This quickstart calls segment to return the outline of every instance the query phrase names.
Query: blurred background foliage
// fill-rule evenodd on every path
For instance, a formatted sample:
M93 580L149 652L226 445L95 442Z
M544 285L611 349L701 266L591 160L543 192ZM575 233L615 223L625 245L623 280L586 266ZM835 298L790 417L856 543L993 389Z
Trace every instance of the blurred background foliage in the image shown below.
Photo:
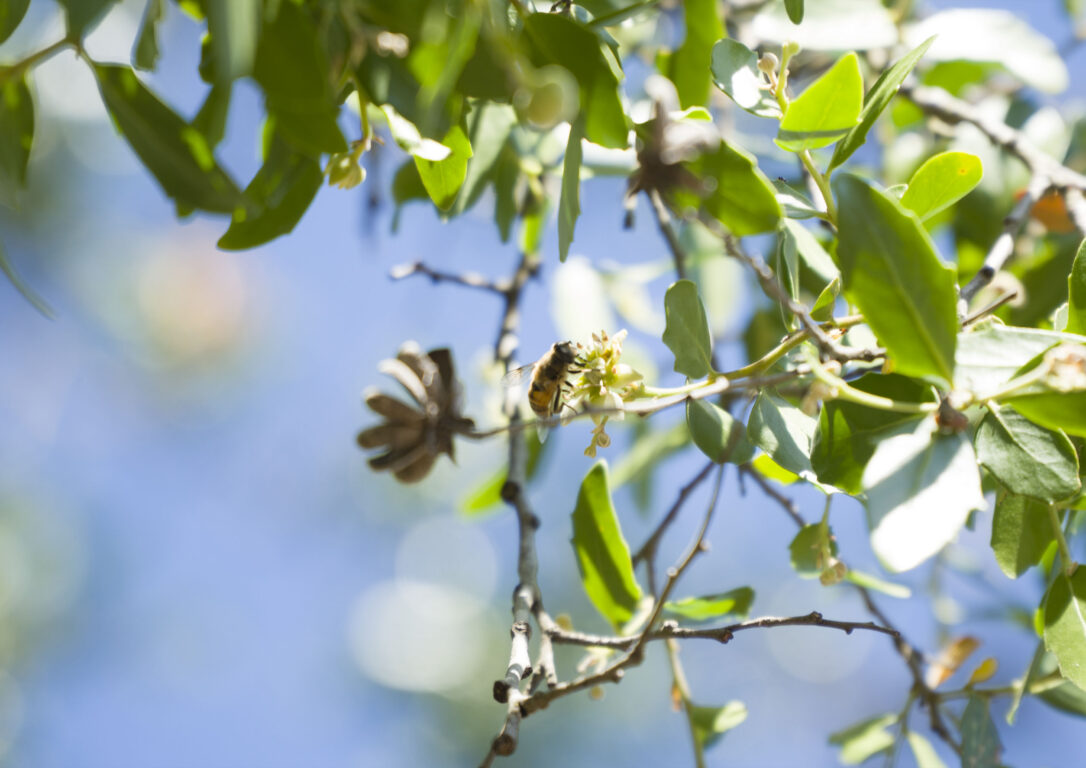
M369 473L351 442L362 418L357 393L406 338L455 350L472 417L496 423L501 389L490 361L500 302L417 280L388 285L388 270L405 260L505 277L521 248L540 248L545 266L525 295L522 358L598 329L631 328L626 354L650 380L680 383L658 343L672 264L646 203L638 201L626 230L625 179L636 167L626 125L652 116L645 80L656 71L673 80L681 107L712 106L726 135L757 157L765 174L803 187L794 157L777 148L763 122L728 103L699 62L724 33L769 51L794 38L804 47L794 77L801 89L846 50L862 50L867 82L899 41L909 48L941 31L916 72L920 82L969 96L1075 170L1086 171L1079 8L1074 2L1022 4L839 0L809 4L802 26L790 23L782 3L585 1L556 16L532 17L529 40L504 22L520 2L332 2L35 0L0 2L4 145L22 147L0 158L0 249L15 283L57 318L49 322L9 284L0 285L0 627L0 746L11 765L404 765L477 762L499 721L489 688L507 660L508 596L516 559L514 521L482 493L504 459L500 444L469 444L410 490ZM751 716L709 755L730 765L834 764L839 756L826 734L900 705L910 680L884 639L798 629L683 651L701 692L746 701ZM889 601L888 612L925 649L966 634L983 638L983 655L1008 660L1000 680L1010 680L1036 644L1028 625L1042 577L1008 581L991 558L985 515L928 567L897 579L922 599ZM598 702L570 698L525 725L517 763L675 764L689 759L684 722L672 712L665 666L657 659ZM927 157L948 148L980 156L985 175L977 189L927 224L944 253L955 253L963 280L975 272L1028 179L1023 167L966 126L938 134L906 100L897 99L852 163L890 184L905 182ZM712 592L744 582L758 586L758 613L863 614L854 597L794 578L786 547L794 532L779 508L728 478L712 564L690 575L691 589ZM678 413L665 413L616 433L611 472L626 536L639 541L701 463ZM786 332L780 311L698 225L681 230L724 366L758 358ZM534 480L547 605L568 607L577 627L604 629L577 583L566 518L585 470L586 424L552 435ZM1012 324L1050 326L1079 240L1058 206L1037 205L1008 270L1025 300L999 311ZM1081 731L1081 701L1065 716L1030 697L1003 739L1008 764L1066 764ZM581 217L561 226L563 158L577 104L584 105ZM861 508L844 501L834 529L851 566L876 572ZM802 509L824 503L812 489L789 487ZM686 544L683 531L668 538L665 557ZM569 670L581 654L560 651L559 668ZM818 290L817 276L801 272L804 290ZM753 246L771 255L771 237Z

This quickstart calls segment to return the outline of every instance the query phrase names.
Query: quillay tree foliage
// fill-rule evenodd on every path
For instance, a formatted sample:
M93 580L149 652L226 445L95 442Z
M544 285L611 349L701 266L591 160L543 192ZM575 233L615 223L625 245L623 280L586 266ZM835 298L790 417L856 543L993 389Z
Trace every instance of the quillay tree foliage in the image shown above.
M674 701L688 717L695 759L747 714L742 703L697 704L678 656L679 641L795 624L886 633L913 680L900 709L834 734L846 764L907 745L924 768L955 752L969 766L997 766L1001 745L989 703L1009 697L1008 724L1025 695L1086 716L1086 571L1074 560L1084 498L1080 467L1086 434L1086 182L1086 134L1030 95L1067 87L1066 68L1050 44L1022 22L993 10L951 11L917 19L913 2L861 0L765 2L589 0L548 4L526 0L183 0L177 4L207 30L199 61L208 96L196 116L179 115L137 72L155 68L165 0L149 0L130 63L96 61L80 43L112 0L59 0L68 17L64 39L0 71L0 186L6 203L16 202L34 137L34 65L60 49L74 49L93 73L118 130L184 216L196 210L230 216L220 248L250 248L290 232L323 182L356 187L385 135L410 155L390 183L396 204L425 199L453 220L490 192L496 225L518 259L508 278L491 280L413 264L397 271L494 293L503 304L494 356L509 370L516 355L520 296L540 266L540 240L555 227L563 259L575 234L581 177L604 171L628 176L628 201L645 194L673 258L676 280L666 292L663 344L687 385L660 389L621 361L623 334L601 334L579 348L562 409L545 426L587 415L597 423L587 454L608 448L607 419L684 407L681 433L649 431L624 460L641 472L692 441L707 459L646 542L631 553L612 505L609 472L602 460L585 475L571 521L584 589L615 634L595 637L575 631L546 612L538 585L534 516L526 487L539 453L523 401L509 395L506 424L483 430L460 413L460 394L449 352L406 346L382 367L411 397L371 394L366 402L383 419L358 436L374 467L414 483L462 438L508 439L508 467L476 503L508 502L520 523L509 669L493 688L506 719L483 762L514 752L522 719L569 694L617 681L657 642L671 659ZM995 685L993 660L980 663L963 689L940 688L977 645L960 637L941 649L919 649L880 610L876 591L900 598L902 588L849 569L833 538L829 501L843 493L866 507L873 551L889 572L909 571L934 557L994 501L992 553L1009 580L1036 568L1035 651L1009 684ZM745 620L754 594L748 586L709 596L682 596L679 579L700 553L727 463L767 490L798 525L788 549L798 577L859 593L872 621L847 623L818 615ZM736 258L755 276L765 295L747 330L748 364L720 371L698 280L706 261ZM249 77L264 94L263 165L243 190L216 161L234 85ZM695 487L714 482L713 500L686 555L659 577L656 546ZM803 480L827 495L824 512L804 516L780 487ZM555 669L555 643L583 645L589 654L579 671ZM29 0L0 0L0 40L17 28ZM635 60L655 72L636 88L624 83L624 68Z

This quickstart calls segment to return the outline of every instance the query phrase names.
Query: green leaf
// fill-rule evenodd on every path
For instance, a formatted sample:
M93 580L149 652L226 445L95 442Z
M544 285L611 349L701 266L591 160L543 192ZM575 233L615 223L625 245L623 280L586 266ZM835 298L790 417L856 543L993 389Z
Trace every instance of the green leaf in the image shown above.
M955 359L956 366L954 376L955 386L979 393L991 392L999 388L1013 377L1036 357L1051 347L1062 342L1082 342L1082 337L1040 329L1012 327L993 322L978 324L970 330L959 333Z
M1060 573L1050 587L1044 601L1044 639L1046 649L1055 655L1062 676L1086 691L1086 568L1079 566L1070 578L1064 571Z
M785 0L785 7L788 17L793 23L798 25L802 22L804 14L804 0Z
M694 737L704 750L715 744L723 734L742 723L747 718L747 707L740 701L731 701L721 707L702 706L691 704L686 706Z
M1086 390L1078 389L1063 391L1052 388L1042 381L1023 388L1022 393L1006 399L1006 403L1012 406L1029 420L1053 430L1061 430L1070 435L1086 438ZM1038 355L1016 372L1015 376L1024 375L1043 363L1044 353ZM1082 337L1070 337L1081 343ZM1080 352L1086 353L1086 349L1080 348Z
M800 261L816 277L820 285L825 286L839 277L839 271L831 257L815 237L811 231L796 221L786 218L781 220L781 244L786 262L795 261L798 268ZM792 284L785 287L796 292L794 298L798 298L798 285ZM790 279L790 283L799 282ZM794 277L798 277L798 270Z
M860 479L880 437L903 424L918 418L913 415L884 411L843 400L832 400L823 404L811 449L811 465L820 480L854 495L861 492ZM851 384L855 389L895 400L917 403L931 400L931 390L918 381L897 375L865 374Z
M726 616L732 616L742 619L747 617L755 592L749 587L741 587L727 592L701 597L689 597L664 603L663 610L667 613L697 622L701 622L719 619Z
M1061 711L1081 717L1086 717L1086 691L1077 686L1069 681L1065 681L1060 684L1044 690L1037 694L1040 699L1050 706ZM1030 668L1027 674L1027 681L1044 678L1052 674L1057 668L1056 658L1050 653L1043 652L1043 647L1040 656Z
M971 693L963 715L960 728L962 737L962 765L971 768L997 768L1002 748L996 727L990 715L988 698Z
M254 214L243 208L236 209L230 227L217 243L223 250L242 250L258 246L292 231L311 203L323 181L323 173L318 161L296 151L276 134L272 138L263 164L245 191L246 198L258 207L258 212Z
M877 119L889 104L901 85L931 44L934 38L929 37L881 74L865 97L859 121L836 146L829 165L830 171L844 163L857 149L865 143L867 135Z
M777 464L802 477L813 478L810 456L817 420L782 398L771 393L767 390L762 390L755 402L748 421L748 435L753 443L762 448Z
M784 215L791 219L807 219L824 215L811 202L807 196L781 179L777 179L772 182L775 189L775 195Z
M34 107L30 91L23 77L8 79L0 87L0 202L16 209L20 194L26 182L28 161L33 142L35 122Z
M394 140L400 148L414 157L432 161L441 161L451 156L451 149L440 142L423 137L415 125L397 112L393 106L385 104L381 108L388 122L390 132Z
M917 768L946 768L946 765L938 755L930 741L918 732L910 729L905 735L917 764Z
M533 13L524 20L524 29L533 63L538 65L557 64L570 72L579 84L581 109L584 121L584 135L591 142L610 148L625 149L629 143L629 128L618 90L618 80L601 49L601 41L594 32L576 21L558 14Z
M455 217L472 207L481 195L487 183L495 179L497 166L506 146L511 132L517 121L515 112L510 105L483 102L474 108L468 118L468 136L473 154L467 165L466 175L452 212Z
M840 746L839 761L846 765L858 765L874 755L889 750L894 742L894 736L885 729L898 721L897 714L886 714L860 722L848 728L830 735L829 739L830 743Z
M472 148L464 132L458 125L454 125L445 136L442 143L451 150L449 156L441 160L430 160L415 156L414 161L418 170L422 183L431 199L439 209L444 210L451 208L466 177L468 160L472 155Z
M1050 502L1066 499L1076 494L1082 487L1078 475L1079 466L1074 446L1062 431L1050 431L1031 422L1009 406L1000 407L991 402L988 407L989 411L977 429L975 443L979 461L1012 493Z
M717 41L711 52L711 72L714 83L741 108L759 117L780 117L781 113L780 107L770 90L761 86L767 85L765 78L757 68L758 55L738 41L728 38Z
M832 530L820 523L813 523L804 526L789 544L790 561L793 568L800 577L806 579L819 578L829 563L825 562L824 551L828 548L830 555L836 556L838 551L836 542L832 534Z
M36 309L44 316L51 319L55 316L52 308L23 280L8 259L1 243L0 246L0 269L15 289Z
M879 592L898 599L908 599L912 593L908 587L881 579L867 573L850 568L845 579L861 587Z
M995 558L1001 569L1009 578L1017 578L1032 566L1038 564L1050 544L1056 540L1048 515L1046 503L1011 493L1002 492L997 496L992 526L991 545Z
M232 91L232 85L228 84L222 86L218 85L212 86L202 106L193 120L193 127L203 134L210 148L213 149L224 139Z
M81 39L102 17L107 9L114 4L117 0L58 0L59 4L63 6L67 13L67 22L68 36L74 39Z
M576 221L580 213L579 195L580 185L580 171L583 154L582 141L584 133L584 118L579 118L571 126L563 162L563 170L558 218L559 230L559 258L564 262L568 255L570 246L573 239Z
M142 70L153 70L156 66L159 55L157 28L165 12L165 0L148 0L133 51L133 67Z
M94 68L102 97L118 128L148 170L154 175L166 194L183 207L230 214L242 201L242 196L234 183L216 163L204 136L175 113L142 84L130 67L96 64Z
M1065 330L1071 333L1086 334L1086 240L1084 240L1077 251L1068 279L1069 289L1069 294L1067 324Z
M733 418L726 410L704 399L692 399L687 401L686 410L686 421L695 445L708 457L717 463L730 462L736 464L743 464L751 460L755 449L750 443L742 424Z
M502 468L465 497L460 506L460 511L467 517L472 518L479 517L502 502L501 491L505 484L508 474L507 468ZM525 466L525 478L529 481L534 478L539 468L545 443L539 439L534 429L527 429L522 432L527 454Z
M670 78L676 87L682 109L694 105L706 105L708 101L710 82L709 66L714 42L724 35L724 28L717 10L717 0L688 0L683 4L685 39L670 58Z
M899 434L881 439L863 473L862 485L867 495L866 507L872 526L872 547L887 569L893 572L909 570L933 555L955 538L972 510L985 508L974 450L966 433L939 435L933 419L928 418L916 424L905 424Z
M572 514L573 530L572 541L585 591L598 611L618 629L633 616L642 593L635 577L628 547L623 537L611 499L606 462L600 461L592 467L581 484L575 509Z
M30 0L0 0L0 43L4 42L18 26L22 20L27 10Z
M963 152L944 152L931 157L912 175L901 201L902 206L916 213L921 220L926 220L945 209L970 192L980 182L983 172L980 159L974 155Z
M670 286L665 295L666 326L661 338L676 357L674 370L690 379L700 379L712 372L712 342L706 313L695 284L688 280L680 280Z
M795 152L827 146L846 135L858 122L863 104L863 84L856 53L850 53L845 55L789 105L781 122L776 141L780 147Z
M214 61L215 84L224 85L252 72L261 27L262 5L260 0L204 0L203 4L206 14Z
M699 207L703 212L719 221L737 237L773 231L777 226L782 214L773 186L757 166L755 158L744 151L722 142L717 150L702 155L695 160L685 163L684 167L700 179L713 179L716 183L703 188L700 192L680 187L674 188L673 195L679 206Z
M903 209L898 201L854 175L842 173L833 182L839 210L839 242L837 254L841 265L846 295L861 311L881 343L887 348L896 370L905 375L934 377L949 385L952 379L957 328L955 270L940 261L930 237L914 214Z
M783 485L790 485L800 480L798 475L782 467L778 464L767 454L761 453L750 462L751 468L759 473L765 478L779 483Z
M318 29L307 12L293 2L281 2L273 19L266 19L260 34L252 67L252 75L264 92L268 114L275 118L277 129L298 150L312 155L347 151L347 145L337 125L338 109L331 86L329 68Z

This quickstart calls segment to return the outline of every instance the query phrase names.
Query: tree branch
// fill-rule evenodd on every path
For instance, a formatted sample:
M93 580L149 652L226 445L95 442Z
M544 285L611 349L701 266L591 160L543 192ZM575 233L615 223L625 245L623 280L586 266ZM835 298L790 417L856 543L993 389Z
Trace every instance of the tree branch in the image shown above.
M420 261L395 266L390 271L389 276L394 280L401 280L412 276L419 275L429 278L435 284L442 282L450 283L491 292L506 296L510 288L508 281L493 281L478 273L468 272L458 274L448 273L433 269Z

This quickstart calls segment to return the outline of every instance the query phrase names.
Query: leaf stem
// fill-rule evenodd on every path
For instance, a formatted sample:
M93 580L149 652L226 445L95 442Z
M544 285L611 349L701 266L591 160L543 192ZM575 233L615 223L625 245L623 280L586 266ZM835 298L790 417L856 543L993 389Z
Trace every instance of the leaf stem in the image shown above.
M705 768L704 750L698 738L691 710L691 696L688 682L678 656L678 642L669 638L665 643L672 675L674 689L678 692L687 721L690 732L694 753L696 768Z
M816 166L809 150L805 149L798 153L800 159L817 186L824 200L829 221L836 226L837 220L837 212L829 182L829 174L822 174Z
M876 409L909 414L924 415L932 413L938 410L938 404L933 402L921 403L907 402L884 397L861 391L852 387L842 379L829 371L821 364L816 355L812 354L807 357L812 373L817 379L835 390L837 399L841 399L870 407Z
M12 65L0 69L0 85L4 84L11 79L22 75L24 71L51 57L65 48L76 45L70 38L66 37L44 48L33 53Z
M1055 505L1049 504L1047 507L1048 516L1053 529L1058 546L1063 568L1065 575L1069 576L1073 573L1077 566L1070 553L1068 542L1064 534L1059 515Z

